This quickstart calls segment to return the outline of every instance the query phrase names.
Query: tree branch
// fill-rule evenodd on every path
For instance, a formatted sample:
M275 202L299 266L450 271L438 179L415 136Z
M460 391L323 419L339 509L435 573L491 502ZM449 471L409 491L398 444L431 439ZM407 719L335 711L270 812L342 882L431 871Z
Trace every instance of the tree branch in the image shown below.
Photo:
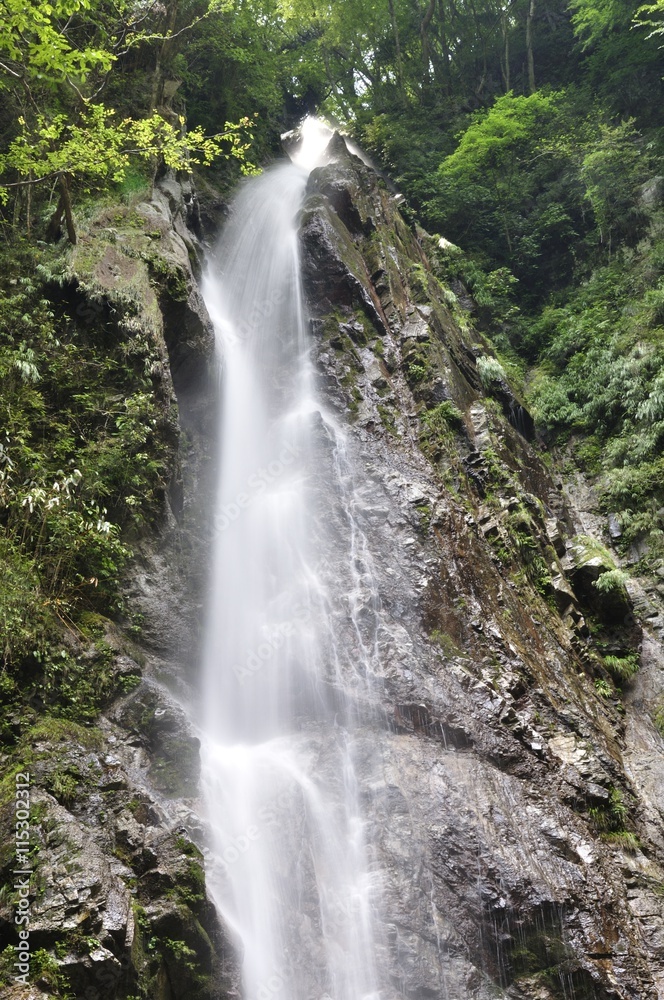
M22 74L13 70L3 62L0 61L0 70L2 70L18 80L22 79Z

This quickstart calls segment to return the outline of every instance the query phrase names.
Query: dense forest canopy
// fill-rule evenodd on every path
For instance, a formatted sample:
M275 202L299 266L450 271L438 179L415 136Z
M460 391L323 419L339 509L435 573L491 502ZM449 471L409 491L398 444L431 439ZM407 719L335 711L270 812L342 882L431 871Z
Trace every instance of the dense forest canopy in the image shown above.
M53 180L78 195L124 179L131 157L153 163L160 157L176 168L231 153L243 157L252 119L253 157L260 162L277 148L278 134L309 110L325 113L355 131L397 181L427 224L448 230L466 248L515 267L517 274L544 288L570 279L577 240L611 246L616 239L636 237L640 221L628 209L635 185L652 173L650 161L658 155L662 111L661 4L575 0L456 3L445 0L351 0L335 3L210 0L161 3L60 1L48 4L3 1L0 41L0 84L4 94L0 166L6 218L31 224L32 188ZM563 255L553 263L551 243L558 244Z
M44 656L51 612L69 621L79 607L114 606L117 579L130 553L131 539L154 513L164 489L150 386L150 346L134 344L129 353L111 337L102 364L86 342L62 342L55 291L80 228L104 205L140 200L164 166L185 172L212 164L208 176L226 193L241 174L281 154L279 136L311 111L328 116L355 136L407 198L406 216L447 241L431 257L440 278L464 300L470 292L473 320L494 342L502 367L535 415L543 441L571 442L570 458L597 478L601 506L619 518L625 551L636 544L647 563L663 550L664 345L663 83L664 1L643 5L633 0L282 0L0 0L0 223L3 282L0 300L0 503L2 559L6 567L4 662Z

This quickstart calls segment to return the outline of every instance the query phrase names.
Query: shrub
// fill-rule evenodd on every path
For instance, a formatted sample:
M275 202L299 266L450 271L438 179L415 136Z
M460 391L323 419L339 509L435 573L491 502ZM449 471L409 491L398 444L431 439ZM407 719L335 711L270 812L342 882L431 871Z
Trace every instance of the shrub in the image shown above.
M450 427L456 429L460 428L464 421L463 414L451 401L445 400L424 414L422 418L423 425L434 430L443 430Z
M502 366L498 360L489 356L480 356L477 360L477 366L480 378L485 391L489 391L497 385L506 381L506 374Z
M619 569L612 569L600 575L593 585L601 594L608 594L617 592L624 590L625 584L629 579L629 575L625 572Z
M6 670L0 736L13 740L12 719L20 699L39 697L57 715L90 722L115 687L109 652L98 643L82 659L70 640L63 644L63 632L88 640L76 622L82 614L95 611L107 616L120 608L120 580L131 554L130 538L161 513L174 430L166 421L155 382L160 350L147 331L124 328L121 307L113 314L105 300L82 299L81 290L67 281L57 251L32 248L17 240L0 247L0 562L0 658Z
M631 653L624 656L606 655L603 659L604 664L614 679L619 682L627 680L634 676L638 671L639 667L639 661L637 653Z

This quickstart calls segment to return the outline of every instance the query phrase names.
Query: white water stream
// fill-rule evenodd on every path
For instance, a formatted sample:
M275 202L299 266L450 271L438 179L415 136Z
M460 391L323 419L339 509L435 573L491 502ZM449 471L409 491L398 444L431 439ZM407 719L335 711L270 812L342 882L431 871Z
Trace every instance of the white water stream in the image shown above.
M352 707L372 670L374 642L361 612L377 604L367 555L353 517L353 487L342 433L316 398L299 275L297 220L309 170L322 152L328 137L315 127L307 131L295 163L280 164L242 186L205 285L205 298L216 329L223 372L219 480L212 587L204 669L204 785L217 862L210 879L216 903L241 952L244 1000L360 1000L378 995L376 910L380 881L368 850L362 799L354 760L357 735ZM329 610L339 597L330 593L328 553L341 549L347 573L344 623ZM336 520L325 506L335 497Z

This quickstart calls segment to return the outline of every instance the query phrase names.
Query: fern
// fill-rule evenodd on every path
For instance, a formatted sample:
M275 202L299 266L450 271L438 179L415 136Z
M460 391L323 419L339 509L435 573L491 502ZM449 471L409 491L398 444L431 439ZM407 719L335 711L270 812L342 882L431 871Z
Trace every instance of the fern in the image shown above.
M598 579L594 582L594 587L602 594L608 594L617 592L623 590L627 581L629 580L629 575L625 572L619 569L614 569L601 574Z

